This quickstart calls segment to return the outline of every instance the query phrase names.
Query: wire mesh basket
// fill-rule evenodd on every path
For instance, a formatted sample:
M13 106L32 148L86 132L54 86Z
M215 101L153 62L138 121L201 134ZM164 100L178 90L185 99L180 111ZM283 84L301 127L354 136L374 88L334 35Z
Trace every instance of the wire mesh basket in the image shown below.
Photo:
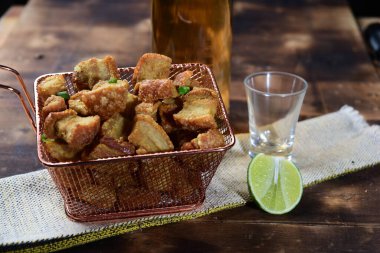
M38 92L37 87L46 77L61 74L65 76L68 91L72 96L76 91L72 81L73 72L47 74L36 79L34 86L35 95L36 127L39 159L47 168L50 174L64 199L66 213L70 218L80 221L93 221L115 219L157 214L161 214L191 210L202 204L205 198L206 189L223 157L227 150L232 147L235 141L217 85L211 71L205 64L172 64L170 78L174 78L178 74L186 70L193 71L192 79L196 79L200 86L215 90L218 94L219 105L216 116L219 131L223 134L225 143L223 147L208 149L164 152L140 155L132 155L97 159L92 161L58 162L51 158L44 148L41 139L42 130L41 113L43 104L42 99ZM132 76L134 67L119 68L121 79L127 79L131 85L130 89L133 90ZM16 76L22 80L17 71L15 71ZM29 103L31 97L26 93ZM25 104L22 99L25 111Z

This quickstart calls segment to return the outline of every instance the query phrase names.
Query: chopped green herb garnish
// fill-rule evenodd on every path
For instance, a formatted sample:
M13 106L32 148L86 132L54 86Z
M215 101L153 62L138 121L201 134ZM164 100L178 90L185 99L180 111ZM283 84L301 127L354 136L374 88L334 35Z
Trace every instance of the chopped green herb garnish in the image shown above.
M45 143L48 142L55 141L55 139L53 139L47 138L45 134L42 134L41 137L41 141Z
M108 82L111 83L117 83L117 80L119 79L115 78L110 78Z
M180 86L178 89L178 91L180 95L184 95L188 93L190 91L190 87L186 86Z
M67 91L61 91L57 93L57 96L59 96L65 99L66 100L70 99L70 96Z

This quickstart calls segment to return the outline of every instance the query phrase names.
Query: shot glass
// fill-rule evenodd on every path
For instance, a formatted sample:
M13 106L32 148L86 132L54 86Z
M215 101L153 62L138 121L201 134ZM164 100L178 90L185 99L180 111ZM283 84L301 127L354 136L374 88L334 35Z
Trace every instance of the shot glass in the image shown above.
M282 72L264 72L254 73L246 77L244 81L248 104L249 124L251 147L248 154L252 157L259 153L278 156L283 156L290 159L295 135L296 124L298 120L301 108L308 84L303 78L293 74Z

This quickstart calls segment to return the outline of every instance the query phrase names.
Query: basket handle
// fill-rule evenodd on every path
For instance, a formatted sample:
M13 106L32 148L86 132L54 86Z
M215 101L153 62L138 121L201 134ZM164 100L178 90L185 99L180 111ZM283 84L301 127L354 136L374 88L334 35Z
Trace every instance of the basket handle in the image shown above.
M21 86L26 97L30 108L28 110L28 107L23 97L21 92L19 90L6 85L0 84L0 89L4 89L12 92L16 94L18 97L21 103L30 123L35 132L36 132L36 126L34 118L32 114L36 115L35 114L35 108L32 102L32 100L26 88L26 86L20 74L15 69L2 65L0 65L0 69L3 70L8 71L14 74L16 77L18 81Z
M19 72L12 68L7 66L3 65L0 64L0 69L11 72L12 73L15 75L18 81L21 86L24 93L26 97L30 107L33 113L35 114L35 108L34 106L31 98L30 95L27 90L26 87L25 83L23 79L19 73Z

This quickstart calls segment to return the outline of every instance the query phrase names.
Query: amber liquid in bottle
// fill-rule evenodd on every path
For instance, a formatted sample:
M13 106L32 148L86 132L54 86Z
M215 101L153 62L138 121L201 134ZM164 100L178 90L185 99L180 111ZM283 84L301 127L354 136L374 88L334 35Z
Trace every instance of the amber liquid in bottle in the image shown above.
M213 72L227 110L229 109L230 66L231 48L231 25L230 0L152 0L153 51L171 57L174 63L180 63L197 62L204 63L211 67Z

